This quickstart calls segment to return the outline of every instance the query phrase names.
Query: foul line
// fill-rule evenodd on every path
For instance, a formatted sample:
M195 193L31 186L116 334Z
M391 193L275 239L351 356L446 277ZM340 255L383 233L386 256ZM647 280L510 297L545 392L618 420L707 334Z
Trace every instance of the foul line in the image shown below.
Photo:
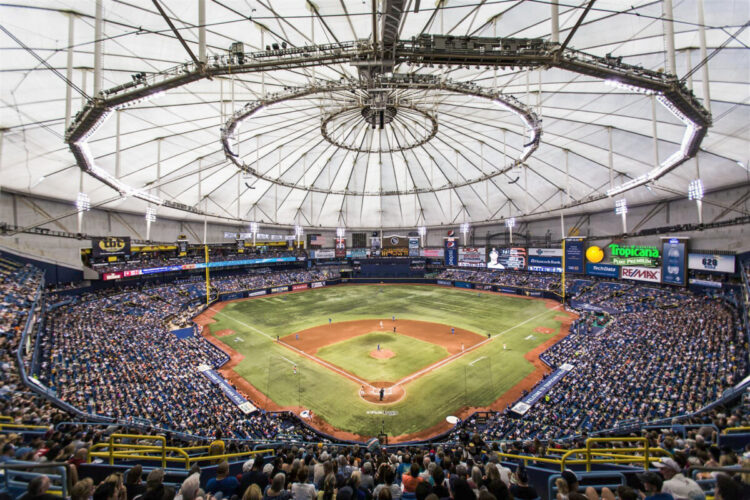
M355 381L361 385L364 385L370 387L374 387L370 383L358 378L354 375L339 368L321 359L295 347L283 341L278 341L279 344L283 345L304 356L350 379L351 380Z
M486 356L483 356L475 360L470 363L469 362L469 366L472 366L477 362L481 360L486 358Z
M232 321L235 321L265 336L273 341L275 339L271 336L251 325L233 317L228 318ZM212 311L217 315L221 314L221 315L225 314L219 310L213 309L213 307L207 308Z
M280 357L289 363L295 366L296 366L297 363L293 361L292 361L285 357L280 355Z
M532 317L509 328L495 335L497 336L501 335L510 331L524 324L552 311L558 310L560 306L559 305L552 308Z
M396 382L394 385L399 385L404 384L428 372L442 367L470 352L491 341L493 339L489 338L474 345L463 351L454 354L438 362L408 376Z

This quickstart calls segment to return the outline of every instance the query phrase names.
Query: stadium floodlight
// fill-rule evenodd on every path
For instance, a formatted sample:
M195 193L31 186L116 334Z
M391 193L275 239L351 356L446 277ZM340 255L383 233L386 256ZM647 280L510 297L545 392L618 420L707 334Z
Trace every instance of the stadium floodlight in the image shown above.
M701 179L695 179L689 183L688 192L688 196L689 200L694 200L699 201L703 199L704 195L704 191L703 184Z
M617 200L615 204L615 213L618 215L624 215L628 213L628 211L627 200L623 198L624 199Z
M617 215L621 215L622 221L623 230L623 234L627 234L627 225L626 218L628 211L627 201L624 197L623 199L617 200L615 204L615 212Z
M425 226L419 226L417 229L418 235L423 238L426 234L426 230L427 231Z
M85 193L79 192L77 196L76 203L76 207L79 212L88 211L90 210L90 200L89 196Z
M704 196L704 191L703 184L701 179L695 179L689 183L688 192L688 196L689 200L695 200L697 207L699 224L702 224L702 200Z
M249 226L250 232L254 235L258 233L259 231L259 224L256 222L250 222Z
M463 242L465 246L467 242L467 234L469 233L470 229L470 224L467 222L463 222L465 223L461 223L459 228L460 232L463 236Z
M516 224L516 219L513 217L509 217L511 218L506 219L505 224L509 231L509 243L512 244L513 230Z
M342 239L344 239L346 235L346 229L343 227L338 227L336 230L336 234L337 238Z
M295 236L300 237L304 235L304 231L303 227L299 225L295 225L294 230L294 232Z
M146 210L145 217L145 218L148 223L152 223L156 221L156 209L153 207L148 206Z

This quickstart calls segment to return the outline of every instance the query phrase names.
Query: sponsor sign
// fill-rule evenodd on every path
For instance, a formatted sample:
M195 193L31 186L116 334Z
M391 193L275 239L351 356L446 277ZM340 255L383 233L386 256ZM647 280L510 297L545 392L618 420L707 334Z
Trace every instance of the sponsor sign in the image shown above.
M408 246L409 250L409 256L417 257L420 255L419 248L419 238L410 237L409 240Z
M310 285L311 288L318 288L323 287L325 286L325 282L312 282Z
M618 244L610 244L608 247L611 253L611 264L627 266L640 265L653 267L657 265L657 261L660 256L659 251L657 247L632 245L628 246L621 246Z
M290 291L288 286L280 286L282 287L277 287L271 288L271 293L278 293Z
M267 291L265 290L257 290L259 291L249 292L245 295L248 297L262 296L267 294Z
M381 256L386 257L409 257L409 247L385 247L381 249Z
M542 295L543 295L541 291L531 290L527 290L523 292L524 295L532 297L542 297Z
M516 288L504 287L497 287L497 291L502 293L513 294L517 294L518 290Z
M476 287L482 290L487 290L491 291L493 290L493 286L491 285L484 285Z
M244 296L242 292L233 292L235 293L223 294L221 295L222 299L227 301L229 300L233 300L243 298L243 295Z
M463 262L459 261L458 264L459 267L467 267L480 268L484 268L486 263L482 262Z
M255 407L242 396L222 377L216 372L206 365L200 365L198 369L209 381L218 386L223 393L244 413L247 414L252 413L258 409Z
M562 248L529 248L528 253L529 259L533 256L538 257L562 257Z
M425 248L420 250L420 256L424 257L435 258L442 258L444 255L444 250L443 248L437 249L427 249Z
M455 287L466 288L473 288L473 286L472 284L467 282L455 281L454 284Z
M517 414L523 415L553 387L572 370L575 368L572 364L565 363L557 369L539 384L530 392L510 409Z
M443 280L437 280L437 284L439 285L448 286L452 286L452 282L451 281Z
M131 251L131 241L130 237L114 237L98 238L91 238L92 244L92 256L96 257L121 256L130 255Z
M346 258L346 238L336 238L335 243L335 258Z
M613 278L619 278L619 266L604 264L586 263L586 274L594 276L606 277Z
M556 256L548 257L542 257L529 255L528 259L529 269L531 269L532 265L539 266L543 266L561 268L562 264L562 257L554 257ZM551 272L557 272L556 270Z
M565 244L565 268L566 272L575 273L584 273L584 244L583 240L566 239Z
M292 286L292 289L293 291L306 289L308 288L308 284L296 284Z
M357 249L353 249L347 250L347 257L354 258L366 258L368 254L368 250L363 248L359 248Z
M445 264L448 266L456 266L458 262L458 244L455 238L446 238L444 243L445 247Z
M527 253L525 248L515 247L511 248L503 248L497 249L493 248L489 255L489 261L486 266L491 269L522 269L526 267L526 261Z
M486 260L485 253L486 252L485 248L461 247L458 250L459 263L463 262L472 263L478 263L483 265Z
M735 255L719 255L699 253L688 253L688 268L698 270L731 273L735 272Z
M551 273L562 273L562 266L547 266L531 265L531 257L530 259L530 265L526 268L530 271L544 272Z
M141 270L127 270L122 272L124 277L129 277L133 276L142 275Z
M107 281L109 280L120 279L123 277L123 272L110 272L108 273L104 273L102 276L102 280Z
M328 249L324 250L315 250L310 252L313 252L313 258L318 259L331 259L336 258L336 253L334 249Z
M722 288L722 283L708 280L696 279L691 278L688 282L692 285L695 285L714 288Z
M663 240L662 283L684 286L687 280L687 261L686 240L673 238Z
M385 248L402 247L408 249L409 245L409 238L404 236L396 235L391 235L389 236L384 236L382 244L382 247Z
M644 281L656 283L661 283L661 269L657 268L651 268L635 266L623 266L621 269L621 275L622 279L626 279L640 281Z

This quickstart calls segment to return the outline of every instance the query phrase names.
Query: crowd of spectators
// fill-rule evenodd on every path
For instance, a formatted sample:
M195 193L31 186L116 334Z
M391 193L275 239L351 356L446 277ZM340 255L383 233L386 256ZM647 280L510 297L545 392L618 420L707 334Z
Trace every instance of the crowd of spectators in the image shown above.
M500 270L495 270L450 268L446 268L438 274L438 279L463 281L504 286L509 286L542 290L555 291L560 289L561 275L552 273Z

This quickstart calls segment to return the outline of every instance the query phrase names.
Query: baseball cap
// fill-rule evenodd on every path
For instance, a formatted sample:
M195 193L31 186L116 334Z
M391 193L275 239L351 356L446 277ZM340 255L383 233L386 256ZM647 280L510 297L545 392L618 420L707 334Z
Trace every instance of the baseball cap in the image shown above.
M269 463L267 464L265 464L263 468L263 473L265 474L269 474L273 472L273 468L274 468L273 464Z
M636 475L639 480L643 483L648 483L657 486L657 489L660 490L663 484L663 480L661 476L655 472L651 471L647 471Z
M658 468L669 468L678 473L681 472L681 468L676 461L671 458L667 457L662 457L659 462L654 463L654 466Z

